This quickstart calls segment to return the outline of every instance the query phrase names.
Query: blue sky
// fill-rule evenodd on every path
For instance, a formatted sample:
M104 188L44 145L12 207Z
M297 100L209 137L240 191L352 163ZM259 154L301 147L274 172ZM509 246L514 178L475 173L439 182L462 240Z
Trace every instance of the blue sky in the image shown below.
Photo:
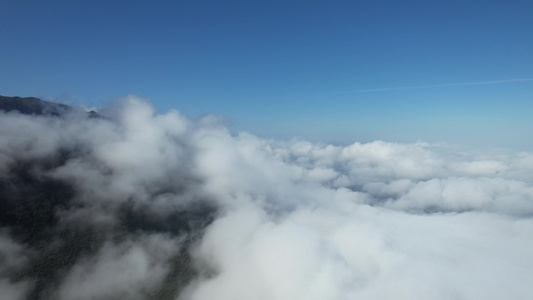
M151 1L0 1L0 95L34 96L88 106L101 106L120 96L133 94L149 98L161 113L173 107L190 116L214 113L225 114L234 130L245 130L264 137L285 139L295 137L318 141L338 143L364 142L378 139L401 142L427 141L532 150L533 102L533 1Z

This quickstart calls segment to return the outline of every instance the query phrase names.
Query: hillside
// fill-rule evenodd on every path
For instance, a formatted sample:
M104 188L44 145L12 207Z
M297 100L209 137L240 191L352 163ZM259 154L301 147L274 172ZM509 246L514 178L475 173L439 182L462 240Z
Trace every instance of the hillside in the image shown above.
M42 147L35 145L37 139L42 138L45 143L55 143L41 135L9 134L10 126L0 132L4 141L0 149L0 265L7 262L5 266L0 266L0 280L7 279L15 285L25 284L30 287L24 299L54 299L61 283L69 272L76 272L75 265L82 265L90 258L99 257L114 245L126 252L142 250L150 246L147 241L161 239L171 242L175 240L181 241L172 252L166 253L163 260L168 270L160 276L159 282L152 285L143 292L142 299L174 299L182 287L191 280L196 272L190 263L188 248L199 236L213 218L214 208L200 204L173 210L162 216L155 215L145 208L154 196L148 195L146 206L140 206L127 198L105 193L97 202L80 191L75 181L57 177L55 172L67 168L72 161L91 161L90 154L92 148L80 142L70 141L62 145L50 145L57 148L49 153L31 156L32 151L42 151ZM24 120L24 126L35 126L54 132L54 128L46 128L47 124L62 123L58 131L68 130L72 125L72 120L63 120L56 118L75 111L72 107L31 97L26 98L0 96L0 110L7 112L19 111L20 115L12 114L0 115L4 124L9 124L15 130L21 127L15 123ZM111 124L109 120L100 117L94 112L89 112L89 119L85 116L78 118L89 128L98 123ZM93 159L86 168L105 169L110 167ZM7 261L11 255L24 258L25 263L13 265ZM98 221L96 215L114 220L110 223ZM14 146L19 137L24 141L24 147ZM90 213L95 216L71 217ZM173 191L160 190L155 193L169 193ZM18 253L10 253L12 248L19 249ZM95 193L101 188L95 187Z

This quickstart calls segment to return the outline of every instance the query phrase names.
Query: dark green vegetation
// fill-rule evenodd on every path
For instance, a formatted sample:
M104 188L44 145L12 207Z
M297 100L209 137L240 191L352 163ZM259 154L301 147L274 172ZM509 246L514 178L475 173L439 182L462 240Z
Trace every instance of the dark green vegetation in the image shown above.
M189 249L213 220L215 212L214 206L198 203L170 212L163 216L154 214L127 199L103 199L111 203L121 203L117 206L99 208L117 222L104 225L74 218L62 218L69 212L82 210L91 204L80 200L75 186L71 183L55 179L48 171L62 166L70 159L83 155L83 151L65 149L54 157L37 160L26 160L20 159L9 164L9 169L0 175L0 225L2 232L6 232L19 244L24 246L27 252L28 262L18 269L8 270L7 274L0 274L12 282L30 281L32 285L25 299L54 299L60 285L70 270L80 262L95 256L103 248L106 243L119 244L123 241L136 240L140 235L161 234L182 241L178 250L165 263L168 269L164 279L151 290L145 291L144 299L175 299L180 292L197 274L190 257ZM48 104L36 98L0 97L0 108L7 111L16 110L22 113L39 115L48 114L55 117L61 117L61 112L72 111L70 107L59 104Z

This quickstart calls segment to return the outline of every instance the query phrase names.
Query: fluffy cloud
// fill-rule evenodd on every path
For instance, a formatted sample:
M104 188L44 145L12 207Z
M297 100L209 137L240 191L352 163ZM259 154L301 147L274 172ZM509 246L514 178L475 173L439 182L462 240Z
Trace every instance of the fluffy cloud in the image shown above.
M299 140L285 141L265 140L248 133L233 134L212 116L192 120L174 111L158 115L148 101L135 97L125 97L105 111L107 118L89 119L76 114L57 118L4 114L0 116L0 177L2 181L2 204L16 215L3 215L3 230L0 236L0 258L4 262L0 268L0 291L13 299L28 297L47 299L213 299L397 299L480 299L527 299L533 292L530 282L533 277L533 154L490 151L476 152L425 143L403 144L380 141L342 146L317 144ZM41 194L42 203L27 199Z

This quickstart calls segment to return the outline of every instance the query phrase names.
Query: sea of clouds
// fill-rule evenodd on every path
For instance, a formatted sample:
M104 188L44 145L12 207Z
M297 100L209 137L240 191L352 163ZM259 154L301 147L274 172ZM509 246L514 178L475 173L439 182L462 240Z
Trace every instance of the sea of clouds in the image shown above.
M533 289L533 154L504 151L475 151L444 145L390 143L383 141L337 146L297 140L286 141L266 140L248 133L233 134L217 116L187 118L175 110L159 115L148 101L130 95L99 112L106 117L91 119L75 114L62 117L30 116L13 113L0 113L0 181L9 182L14 164L21 161L38 162L53 160L56 164L39 164L31 171L35 176L67 183L73 187L72 205L54 212L58 219L57 227L96 228L101 241L93 251L76 257L75 262L55 273L56 279L38 298L47 299L147 299L163 283L181 285L174 298L195 300L229 299L532 299ZM41 247L54 247L54 242L44 246L28 245L8 227L0 229L0 293L2 299L26 299L37 284L36 276L16 276L30 264ZM125 205L141 211L163 229L170 215L197 206L209 207L211 219L184 233L140 229L117 238L120 211ZM181 271L171 260L184 251L189 255L194 276L184 281L169 277L169 273ZM62 236L50 238L60 244Z

